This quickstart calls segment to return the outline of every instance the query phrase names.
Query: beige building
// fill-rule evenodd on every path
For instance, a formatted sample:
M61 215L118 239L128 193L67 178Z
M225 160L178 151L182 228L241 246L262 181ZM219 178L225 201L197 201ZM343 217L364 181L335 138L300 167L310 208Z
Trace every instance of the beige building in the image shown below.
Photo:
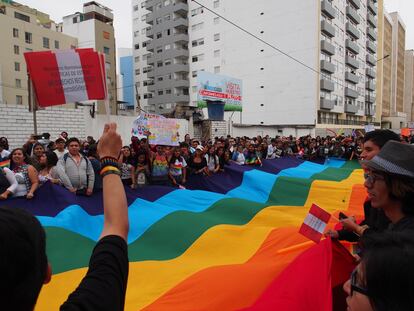
M26 66L24 58L24 53L28 51L35 51L59 49L68 49L77 47L77 39L71 36L61 33L55 22L50 19L48 15L27 6L11 1L0 0L0 36L1 40L0 55L0 104L11 105L28 105L28 94L27 87L28 83Z
M405 50L405 64L404 99L404 111L407 116L407 122L412 124L414 120L414 50Z
M384 16L381 30L383 37L382 53L383 57L381 61L382 75L382 86L381 90L382 108L382 127L385 128L399 129L406 126L406 114L404 111L404 78L405 38L405 25L401 18L396 11L390 14L384 13Z
M112 10L96 2L93 1L83 4L83 13L76 13L63 17L62 29L63 33L70 35L74 37L78 38L78 44L79 48L93 48L97 51L104 53L105 57L107 78L108 92L110 100L110 106L111 114L117 114L117 92L116 69L116 59L115 54L116 50L115 43L113 21L113 15ZM96 110L100 113L105 113L104 101L95 101L97 105Z

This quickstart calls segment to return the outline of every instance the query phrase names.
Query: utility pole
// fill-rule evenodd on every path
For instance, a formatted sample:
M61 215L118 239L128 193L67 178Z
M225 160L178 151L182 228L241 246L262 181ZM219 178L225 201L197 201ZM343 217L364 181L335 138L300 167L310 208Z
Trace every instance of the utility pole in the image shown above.
M141 108L139 96L137 84L135 84L136 98L137 105L137 109L139 112L140 114L142 110Z
M30 76L29 72L28 75L28 99L29 111L31 111L33 115L33 127L34 133L32 134L36 135L38 134L37 125L37 105L36 101L34 97L32 82Z

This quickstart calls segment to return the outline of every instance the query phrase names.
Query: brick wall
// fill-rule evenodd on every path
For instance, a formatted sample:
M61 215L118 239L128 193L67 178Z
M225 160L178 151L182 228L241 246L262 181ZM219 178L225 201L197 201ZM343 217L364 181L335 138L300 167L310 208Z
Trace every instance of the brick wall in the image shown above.
M37 111L37 117L38 135L47 132L51 134L51 139L56 139L62 131L68 132L70 136L75 136L80 138L84 138L88 135L85 132L85 116L83 108L69 108L49 107L45 109ZM22 107L6 105L0 105L0 137L4 136L8 138L11 149L12 148L18 147L24 144L33 132L33 114L28 111L27 107L22 106Z

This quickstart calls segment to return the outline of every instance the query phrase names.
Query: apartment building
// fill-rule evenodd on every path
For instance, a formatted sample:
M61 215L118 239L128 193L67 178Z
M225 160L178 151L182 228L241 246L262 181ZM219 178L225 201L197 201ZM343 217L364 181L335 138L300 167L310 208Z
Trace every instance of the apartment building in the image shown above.
M102 5L94 1L83 4L83 13L79 12L63 17L62 28L62 33L78 38L78 44L79 48L92 48L105 54L105 64L108 89L108 94L110 101L110 110L111 114L117 114L118 109L117 98L116 63L116 52L114 32L113 21L114 17L111 9ZM104 101L92 101L91 104L96 104L97 112L101 114L105 113Z
M382 68L382 111L381 116L382 120L381 125L384 128L398 129L406 126L407 116L404 110L404 78L405 38L405 25L398 13L394 12L389 14L385 12L383 19L383 39L382 54L384 55L380 65Z
M0 36L1 40L0 55L0 104L11 105L28 105L28 84L27 71L24 57L24 53L28 51L35 51L59 49L68 49L77 47L78 43L77 38L60 32L60 28L54 21L50 19L49 15L13 1L8 1L0 0Z
M360 128L369 122L379 126L376 105L376 81L378 5L376 0L269 1L259 0L254 2L230 0L206 0L202 2L204 6L223 16L264 41L258 40L193 1L177 0L133 0L133 22L135 77L144 106L153 112L162 113L178 106L197 107L197 73L203 70L213 73L226 75L243 80L243 113L236 113L235 121L245 125L266 126L276 126L283 132L293 128L321 129L332 128ZM294 60L275 50L280 49L296 59Z
M404 111L406 114L406 120L408 124L413 125L414 119L414 50L405 50L405 63L404 86Z

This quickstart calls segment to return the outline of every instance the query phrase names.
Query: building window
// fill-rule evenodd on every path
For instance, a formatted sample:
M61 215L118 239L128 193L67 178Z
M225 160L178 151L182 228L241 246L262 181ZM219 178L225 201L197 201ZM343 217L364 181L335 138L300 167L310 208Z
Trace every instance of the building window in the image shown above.
M216 8L220 7L219 6L219 0L215 0L213 3L213 7Z
M215 66L214 69L214 73L220 73L220 66Z
M144 99L148 99L152 98L152 93L145 93L144 95Z
M158 78L157 76L157 81L163 81L164 80L163 76L159 76Z
M171 30L170 29L166 29L164 32L164 33L166 36L170 36L171 34Z
M135 64L137 62L139 62L140 58L139 56L136 56L134 59Z
M171 65L172 62L171 59L167 59L166 61L165 59L164 65L166 66Z
M171 49L171 45L170 44L166 44L168 45L165 45L165 50L170 50Z
M214 41L219 41L220 39L220 34L218 33L216 34L214 34Z
M162 61L158 61L157 63L157 67L162 67L163 66L163 62Z
M15 79L15 84L16 88L21 88L21 79Z
M23 103L23 97L20 95L16 95L16 104L18 105L22 105Z
M15 18L26 22L30 23L30 17L26 15L22 14L18 12L15 12L14 14Z
M19 55L20 54L19 47L20 46L14 45L14 54Z
M203 12L203 8L201 7L194 9L191 11L191 15L192 17L198 15L198 14L202 14Z
M167 94L171 94L172 93L171 89L166 89L165 92Z
M17 28L13 28L13 36L14 38L18 38L19 36L19 30Z
M20 71L20 63L19 62L16 62L14 63L15 71Z
M202 22L197 24L192 25L192 31L196 31L202 29L204 25L204 23Z
M161 46L156 48L156 52L157 54L162 53L163 49Z
M164 91L163 93L163 90L158 90L158 95L163 95Z
M158 39L162 38L162 33L160 32L159 31L156 35L156 39Z
M29 44L33 43L32 42L32 33L29 32L25 32L25 42Z
M162 23L162 17L158 17L157 19L156 17L156 23L157 25Z
M199 38L201 39L193 40L192 43L192 47L194 47L204 45L204 38Z
M214 53L214 57L217 57L215 58L220 57L220 50L215 50Z
M139 44L135 44L134 47L135 50L139 49Z
M219 17L215 17L214 20L214 24L217 24L215 25L219 24L220 18Z
M104 49L104 54L109 55L110 51L110 48L108 47L104 47L103 51Z
M196 62L201 61L204 59L204 54L198 54L200 55L196 55L192 57L192 62Z
M74 24L76 24L78 21L78 17L76 16L77 17L73 17L72 22Z
M133 7L133 11L138 11L139 7L138 5L134 5Z
M54 43L54 45L55 49L59 49L60 48L60 44L59 41L55 40Z
M43 37L43 47L49 49L50 47L50 42L49 38Z
M197 77L197 71L192 71L192 77Z
M140 69L135 69L135 75L140 75Z

